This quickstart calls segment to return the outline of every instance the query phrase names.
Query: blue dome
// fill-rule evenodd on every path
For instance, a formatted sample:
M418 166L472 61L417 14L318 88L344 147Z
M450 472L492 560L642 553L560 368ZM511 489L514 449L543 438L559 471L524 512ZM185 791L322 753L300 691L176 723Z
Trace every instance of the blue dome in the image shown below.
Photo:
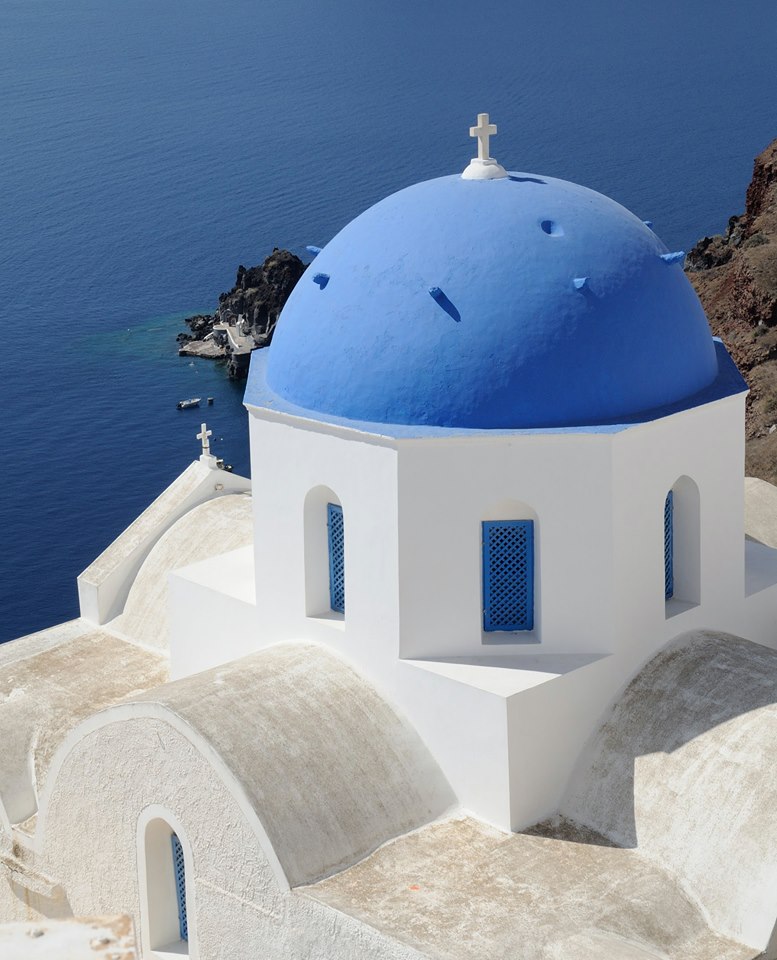
M661 258L668 251L651 230L618 203L581 186L547 177L513 174L496 180L465 180L457 175L419 183L381 201L351 222L321 251L296 286L279 319L267 363L266 386L285 401L319 414L371 422L471 428L528 428L610 423L688 398L710 384L717 375L716 353L705 314L679 262Z

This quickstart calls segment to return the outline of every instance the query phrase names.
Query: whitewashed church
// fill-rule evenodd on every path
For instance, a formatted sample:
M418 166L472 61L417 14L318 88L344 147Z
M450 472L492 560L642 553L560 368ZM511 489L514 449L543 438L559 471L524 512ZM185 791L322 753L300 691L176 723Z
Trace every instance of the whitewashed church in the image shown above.
M271 348L254 353L246 393L252 460L251 482L219 469L201 429L202 453L79 578L81 618L0 646L0 921L131 913L142 957L211 960L746 960L777 953L777 548L777 488L743 477L745 383L709 325L681 264L644 222L598 192L549 177L508 171L489 156L495 126L478 116L478 155L462 173L412 185L362 213L317 254L283 310Z

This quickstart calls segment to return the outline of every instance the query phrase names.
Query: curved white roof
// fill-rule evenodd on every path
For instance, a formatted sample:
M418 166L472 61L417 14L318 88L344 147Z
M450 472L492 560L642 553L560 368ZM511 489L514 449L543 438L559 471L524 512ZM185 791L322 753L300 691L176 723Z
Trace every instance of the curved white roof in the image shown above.
M309 883L352 864L389 839L423 825L446 811L456 801L450 787L415 730L395 713L368 682L328 649L314 644L286 642L226 665L161 686L136 698L135 705L154 704L177 716L218 754L254 810L291 886ZM107 723L111 721L111 710L103 714Z
M701 632L686 635L661 652L634 678L596 737L561 812L674 871L699 899L715 928L746 943L766 942L777 919L774 890L777 885L777 818L777 781L770 773L777 765L777 651L730 635Z
M158 540L143 563L131 588L122 614L110 622L110 628L134 640L156 648L166 648L168 635L168 573L173 570L251 544L253 540L251 498L250 494L229 494L209 500L193 508L173 524Z

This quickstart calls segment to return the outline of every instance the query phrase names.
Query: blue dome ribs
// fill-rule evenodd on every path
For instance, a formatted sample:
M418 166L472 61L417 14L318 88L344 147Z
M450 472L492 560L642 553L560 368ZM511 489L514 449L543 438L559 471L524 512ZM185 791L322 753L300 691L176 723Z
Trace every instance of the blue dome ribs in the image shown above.
M322 291L325 288L329 282L330 278L329 274L323 273L316 273L313 277L313 282L317 284Z
M461 322L461 315L459 311L442 290L436 286L429 287L429 294L454 321Z

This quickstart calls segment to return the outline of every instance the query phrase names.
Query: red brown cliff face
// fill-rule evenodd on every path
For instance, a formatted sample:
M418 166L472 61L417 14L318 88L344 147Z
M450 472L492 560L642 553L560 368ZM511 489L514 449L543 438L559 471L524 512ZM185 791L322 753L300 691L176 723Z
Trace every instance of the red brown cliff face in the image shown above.
M776 139L755 161L753 178L747 190L745 213L731 218L725 234L702 239L688 254L686 269L706 311L714 334L722 338L751 388L747 409L747 438L746 473L777 483L777 334L777 143Z

